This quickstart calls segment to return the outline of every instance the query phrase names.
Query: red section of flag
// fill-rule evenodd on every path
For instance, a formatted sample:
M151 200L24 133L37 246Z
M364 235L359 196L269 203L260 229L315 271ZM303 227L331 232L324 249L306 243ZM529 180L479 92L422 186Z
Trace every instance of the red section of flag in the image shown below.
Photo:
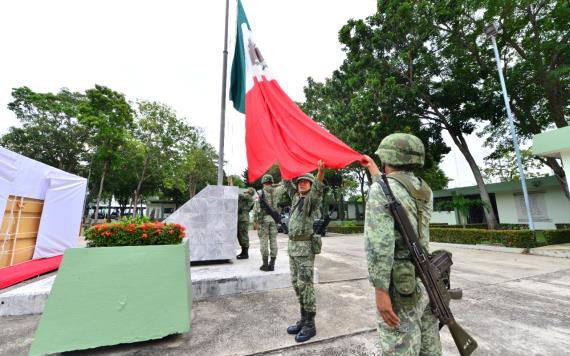
M254 87L246 94L246 144L248 163L248 179L251 183L262 176L274 163L278 161L283 179L291 179L317 168L317 162L322 159L327 167L337 169L342 168L355 161L360 161L364 157L320 126L303 112L286 94L275 80L265 80L259 81L254 77Z
M64 255L55 256L55 257L32 260L7 267L0 268L0 289L6 288L20 282L58 269Z

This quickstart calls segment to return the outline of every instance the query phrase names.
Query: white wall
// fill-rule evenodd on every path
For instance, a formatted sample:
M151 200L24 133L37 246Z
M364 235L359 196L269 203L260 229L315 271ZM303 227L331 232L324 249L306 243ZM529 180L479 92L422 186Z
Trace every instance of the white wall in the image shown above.
M452 212L446 211L434 211L432 214L430 223L435 223L444 224L446 223L450 225L454 225L458 224L455 212L451 211Z
M544 205L545 211L543 212L546 219L535 219L535 229L555 229L555 223L570 223L570 203L559 189L549 189L543 191L544 195ZM495 195L500 222L503 224L523 224L527 223L526 219L519 219L516 206L519 196L512 193L501 193ZM526 209L524 213L526 217Z

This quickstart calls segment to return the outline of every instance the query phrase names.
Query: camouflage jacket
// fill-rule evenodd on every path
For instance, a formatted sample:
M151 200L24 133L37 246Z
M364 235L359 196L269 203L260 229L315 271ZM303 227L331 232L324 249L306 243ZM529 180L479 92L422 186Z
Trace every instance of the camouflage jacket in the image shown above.
M367 255L369 276L369 280L374 287L385 290L389 289L394 261L403 260L410 260L410 254L400 234L394 227L394 220L387 206L387 200L379 184L380 174L372 177L373 183L370 188L366 205L364 234L365 238L365 250ZM411 223L417 232L418 226L418 217L416 203L404 186L388 175L390 186L396 199L400 202L407 212ZM431 195L426 210L422 214L423 225L421 242L427 249L429 241L429 222L431 218L433 203L433 195ZM410 172L399 172L404 174L414 181L414 185L418 187L420 181Z
M259 202L262 196L262 193L269 206L273 208L274 210L279 211L278 204L281 196L284 192L284 188L280 187L264 186L263 189L258 191L255 203L254 214L254 219L257 223L261 223L264 221L273 221L273 219L261 206Z
M251 194L246 194L242 192L242 193L239 194L238 199L238 221L243 222L249 222L249 213L252 209L254 204L254 202L253 198Z
M313 235L313 226L316 215L318 215L323 195L323 184L316 180L308 194L304 198L298 193L295 185L290 181L284 181L283 183L286 190L292 201L291 210L291 215L289 219L289 233L288 252L290 256L308 256L312 254L312 246L311 239ZM299 237L302 241L297 240Z

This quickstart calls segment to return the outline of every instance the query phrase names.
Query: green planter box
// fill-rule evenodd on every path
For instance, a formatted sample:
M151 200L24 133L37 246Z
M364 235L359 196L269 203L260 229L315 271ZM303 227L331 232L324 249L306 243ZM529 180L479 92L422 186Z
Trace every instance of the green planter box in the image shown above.
M29 355L37 355L86 349L123 343L129 343L160 338L172 334L189 332L192 297L189 267L189 257L188 240L176 245L142 246L67 249L38 327Z

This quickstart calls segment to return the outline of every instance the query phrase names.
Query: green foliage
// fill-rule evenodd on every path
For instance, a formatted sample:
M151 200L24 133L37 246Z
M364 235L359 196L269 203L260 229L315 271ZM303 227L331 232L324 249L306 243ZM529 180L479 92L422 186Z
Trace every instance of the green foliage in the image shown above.
M22 126L18 127L10 127L5 135L0 138L0 145L28 157L69 172L81 175L85 173L85 161L86 148L85 143L88 137L88 131L77 121L79 105L85 101L84 95L62 88L58 94L46 93L37 93L26 87L12 89L13 101L8 104L8 108L13 111Z
M418 176L425 180L432 190L433 191L442 190L447 188L450 180L441 169L437 166L433 166L429 169L424 169L417 173Z
M236 175L232 175L229 177L231 177L233 185L234 186L241 188L245 188L246 186L245 182L244 181L240 176Z
M124 95L104 86L96 85L94 89L88 89L85 94L86 99L79 107L79 121L88 128L90 135L91 143L96 149L96 154L103 161L109 162L118 155L117 148L122 146L128 136L128 132L133 129L133 114L130 106L126 100Z
M26 87L16 88L12 93L14 100L8 105L21 123L21 127L10 127L8 133L0 138L0 145L31 158L67 171L89 178L89 202L115 198L124 209L129 204L137 204L145 197L156 195L166 198L173 198L180 206L205 185L215 183L217 158L214 148L206 142L202 132L186 123L184 119L178 118L173 109L164 104L148 101L138 101L133 109L122 94L105 87L97 85L83 94L63 89L58 93L37 93Z
M177 244L181 243L185 235L183 226L176 224L165 224L158 222L155 223L147 222L140 218L132 220L124 220L108 224L103 224L95 225L85 232L85 238L88 247L136 246L154 245Z
M327 226L327 231L332 233L347 234L360 234L364 232L364 226L329 226L328 228Z
M498 230L478 229L452 228L430 227L430 241L437 242L464 244L498 244L507 247L531 248L536 246L536 242L532 231L528 230Z
M520 177L516 160L516 156L513 149L498 148L490 155L484 159L485 167L483 170L483 175L487 183L506 182L518 181ZM544 176L546 174L542 174L538 171L545 166L539 161L533 159L534 155L529 149L521 150L521 159L526 179Z
M546 241L546 244L549 245L566 243L570 243L570 229L566 228L568 229L547 230L543 231L543 236Z
M280 169L278 163L275 163L265 174L271 174L275 183L279 183L282 179ZM247 185L256 189L257 190L261 189L262 187L261 181L262 177L260 177L255 181L251 183L247 183ZM249 182L248 179L248 169L246 168L242 174L242 175L244 182Z

